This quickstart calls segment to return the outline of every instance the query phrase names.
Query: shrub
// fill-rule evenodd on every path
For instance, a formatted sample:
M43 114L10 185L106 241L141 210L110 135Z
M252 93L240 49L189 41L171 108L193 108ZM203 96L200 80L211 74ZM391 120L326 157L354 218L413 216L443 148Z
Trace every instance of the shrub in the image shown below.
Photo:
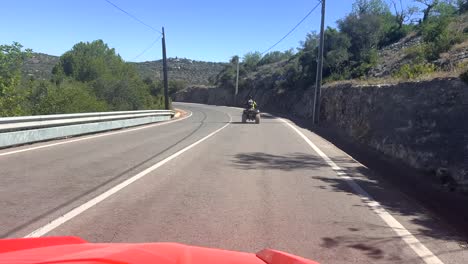
M365 52L364 51L363 56L361 61L353 70L352 76L356 78L366 76L371 69L377 65L378 61L378 55L377 50L373 49L370 50Z
M423 63L426 61L426 51L427 49L426 44L419 44L421 45L416 45L408 48L404 50L405 55L405 59L406 58L410 60L414 63L418 64Z
M380 48L397 42L406 36L410 31L412 29L410 25L403 25L401 28L396 25L395 25L390 28L388 32L385 33L382 39L379 44Z
M436 17L424 23L421 28L421 32L423 39L426 44L426 58L429 60L435 60L439 58L439 54L447 51L454 45L463 41L463 33L457 31L450 28L449 25L453 20L453 18L448 16L439 16L441 17Z
M423 75L429 74L435 72L436 70L436 66L432 64L428 63L422 63L418 64L413 64L411 65L407 64L403 65L400 69L393 74L394 77L411 80L409 79L414 79Z
M42 83L33 91L36 101L32 107L32 114L53 114L72 113L108 111L109 107L104 101L98 100L85 84L74 81L67 81L59 85Z

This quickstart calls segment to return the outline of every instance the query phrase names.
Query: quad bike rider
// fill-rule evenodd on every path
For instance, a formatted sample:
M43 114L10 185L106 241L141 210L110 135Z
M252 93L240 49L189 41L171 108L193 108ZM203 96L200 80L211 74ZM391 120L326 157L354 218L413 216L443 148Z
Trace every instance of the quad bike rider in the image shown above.
M256 125L260 123L260 112L257 108L257 103L252 99L254 98L250 97L249 98L246 104L246 107L243 112L242 117L242 123L246 123L248 121L255 121Z

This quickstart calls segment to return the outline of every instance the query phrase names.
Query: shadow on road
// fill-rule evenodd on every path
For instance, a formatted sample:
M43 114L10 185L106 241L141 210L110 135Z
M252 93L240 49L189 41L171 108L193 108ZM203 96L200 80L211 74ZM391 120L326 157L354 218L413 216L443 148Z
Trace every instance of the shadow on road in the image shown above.
M467 243L464 237L453 229L439 222L439 220L433 215L428 214L424 209L406 200L403 199L396 193L388 191L394 188L384 183L363 178L357 178L353 175L362 175L362 173L350 170L347 170L347 175L353 176L353 181L369 193L370 193L375 200L379 202L382 207L395 217L400 216L411 216L410 222L415 224L416 228L407 227L410 232L416 237L424 236L449 241L455 241L462 244ZM346 193L350 195L360 195L354 192L350 187L347 179L323 177L314 177L314 179L320 180L326 184L325 187L332 191ZM358 206L367 207L367 205L363 204Z
M409 221L415 226L406 228L416 237L429 237L441 240L457 242L460 246L459 252L466 249L466 238L452 227L443 222L435 215L429 212L404 194L396 190L397 187L381 179L371 170L363 166L358 165L347 156L332 158L357 184L365 190L391 214L395 217L400 216L410 216ZM314 155L302 153L292 153L285 155L278 155L260 152L250 152L235 155L232 161L235 167L245 170L279 170L283 171L306 170L314 170L325 167L329 167L322 158ZM400 237L396 236L392 238L364 237L356 232L356 236L342 237L324 237L322 247L343 246L364 252L372 259L384 258L399 263L399 256L389 256L384 254L383 248L378 245L390 240L401 241ZM307 176L324 183L314 188L326 189L333 192L341 192L351 195L361 196L354 192L348 183L347 179L337 177ZM349 230L354 232L375 227L364 226L356 228L356 223L348 223ZM433 252L439 256L450 252ZM391 228L383 224L377 228ZM356 206L368 207L364 203Z
M286 155L276 155L260 152L254 152L250 153L241 153L234 156L233 162L237 168L248 170L253 170L274 169L278 170L289 171L301 169L315 169L318 167L327 166L321 159L315 156L309 154L299 153L293 153Z
M348 236L324 237L320 246L327 249L334 249L340 251L344 251L347 249L352 249L357 250L362 252L366 255L371 259L375 261L385 259L394 263L413 263L411 260L411 262L406 258L402 259L400 255L390 254L386 253L382 248L386 248L388 244L400 239L399 237L374 237L355 235L350 235ZM419 262L415 258L414 262Z
M415 216L412 222L421 226L420 233L431 237L444 239L448 241L457 241L463 249L468 249L468 196L458 193L446 191L434 177L410 167L399 161L395 160L352 140L339 129L325 125L313 126L311 119L298 118L287 115L275 113L275 116L289 119L298 126L308 130L325 139L352 156L366 167L357 167L345 166L348 174L354 178L357 175L364 176L357 182L391 213ZM414 205L418 204L418 210L406 207L394 200L387 199L378 194L386 193L382 186L396 190ZM338 178L332 182L326 178L322 180L334 185L334 190L348 192L350 189L348 185ZM337 164L343 167L339 160L333 159ZM366 178L370 182L365 182Z

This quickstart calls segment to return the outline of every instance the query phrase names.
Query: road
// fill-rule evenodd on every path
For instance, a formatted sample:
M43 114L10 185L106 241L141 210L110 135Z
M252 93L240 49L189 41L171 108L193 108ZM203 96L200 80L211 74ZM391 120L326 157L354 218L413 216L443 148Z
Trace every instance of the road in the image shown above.
M191 114L181 120L100 134L53 141L0 150L0 237L75 235L94 242L148 242L169 241L234 250L254 252L266 247L282 250L324 263L468 263L468 254L463 238L456 237L456 232L418 204L329 142L289 121L265 114L260 125L240 123L241 110L227 107L190 104L175 104Z

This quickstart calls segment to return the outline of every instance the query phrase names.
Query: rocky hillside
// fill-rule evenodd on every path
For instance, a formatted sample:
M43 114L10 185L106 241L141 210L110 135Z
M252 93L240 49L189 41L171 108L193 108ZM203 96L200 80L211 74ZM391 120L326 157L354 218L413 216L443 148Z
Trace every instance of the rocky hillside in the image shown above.
M28 77L32 77L36 79L50 79L51 75L52 68L58 63L60 57L45 54L41 53L34 53L31 58L28 59L23 65L23 70L22 68L23 75Z
M383 48L378 51L378 64L370 70L369 77L385 77L390 76L401 68L404 64L421 63L417 61L425 55L423 47L424 44L422 36L413 32L399 41ZM468 39L461 43L457 44L452 47L448 51L441 54L439 59L429 62L434 64L438 69L449 72L453 71L461 65L468 63ZM468 31L468 14L463 14L458 17L451 23L450 27L453 32L463 32L466 34Z
M169 69L168 73L170 79L181 80L192 85L208 85L210 82L210 78L214 78L223 68L224 64L220 63L197 61L187 59L173 58L168 58L168 65ZM24 63L22 71L24 76L31 77L38 79L49 79L51 76L51 71L55 64L59 61L59 57L40 53L34 53L33 56ZM161 79L162 73L162 60L150 61L138 63L133 63L142 76L143 78L148 77L155 79Z
M420 50L419 48L422 42L422 37L415 35L409 35L409 36L396 43L379 50L378 54L379 58L378 64L370 70L369 75L371 77L383 77L390 76L404 65L413 63L415 57ZM439 59L431 62L440 69L449 72L454 70L459 65L468 62L468 41L456 45L447 52L443 53Z
M210 79L214 78L224 67L225 63L219 63L199 61L177 58L168 58L168 73L171 79L182 80L189 84L207 85L210 84ZM133 63L144 79L147 77L158 79L162 79L162 60L155 61L150 61L138 63Z

